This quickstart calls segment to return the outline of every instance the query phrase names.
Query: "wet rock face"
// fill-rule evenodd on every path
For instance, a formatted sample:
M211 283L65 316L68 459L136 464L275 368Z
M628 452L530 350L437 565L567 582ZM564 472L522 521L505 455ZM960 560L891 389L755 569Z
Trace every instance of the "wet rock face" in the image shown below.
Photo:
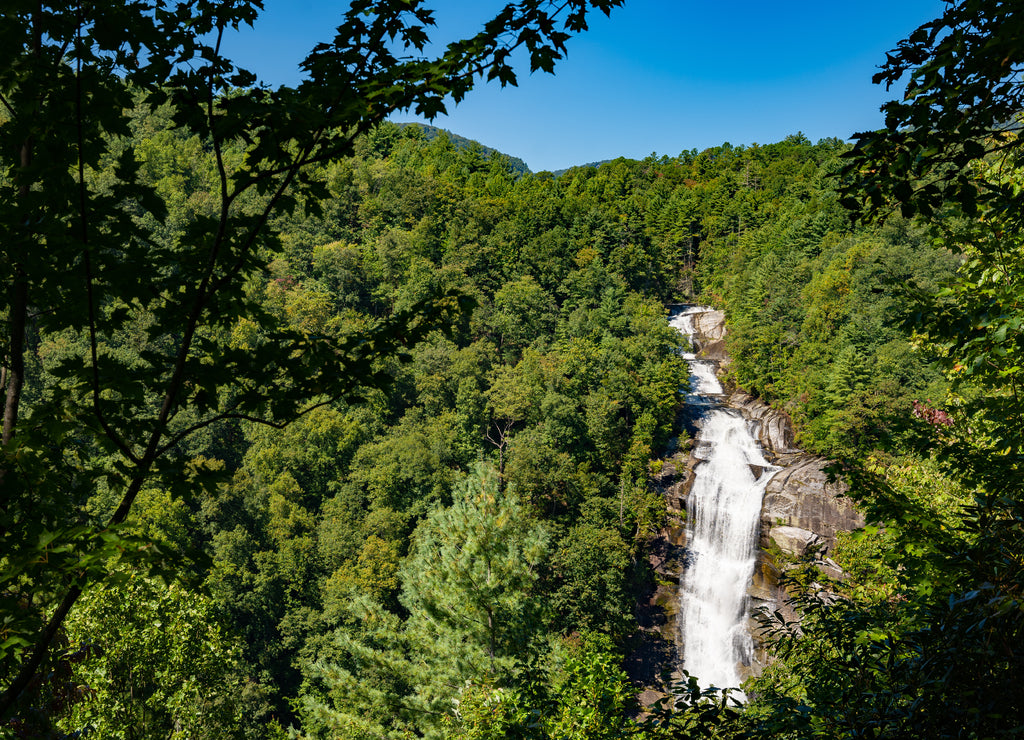
M712 310L694 315L694 325L697 335L701 338L702 342L708 342L723 339L726 331L725 324L725 317L724 312L716 310Z
M719 369L725 369L730 363L730 358L726 350L725 339L725 320L724 313L720 311L710 311L694 315L694 325L698 339L695 340L695 352L700 359L714 360L718 365Z
M842 482L831 482L825 470L829 462L822 458L805 453L793 446L795 435L791 419L785 412L776 410L742 390L735 390L728 396L727 405L739 410L752 426L754 435L773 463L784 468L773 477L766 490L762 510L761 544L766 547L771 542L786 555L799 556L805 552L807 536L814 536L830 549L835 543L836 533L864 526L863 517L854 508L851 500L843 496L848 487ZM710 355L721 352L724 356L725 318L723 312L715 310L695 315L693 320L696 331L699 356L715 359ZM799 529L811 534L797 537L791 533L774 538L771 531L778 526Z
M816 537L815 533L809 530L790 526L776 526L771 528L770 537L772 543L782 551L797 553L803 555L807 550L809 545L815 541Z
M652 482L665 498L668 505L668 514L665 525L651 542L648 549L650 566L656 575L656 587L638 606L636 614L639 628L635 650L627 658L625 666L631 678L637 685L647 687L640 697L641 704L645 707L666 696L668 688L664 681L666 673L671 681L680 680L681 648L678 621L680 602L678 590L686 560L685 537L685 504L689 454L674 445L674 452L662 460L661 469L652 478Z
M863 517L845 495L847 487L843 481L830 481L827 471L829 460L805 453L793 446L794 434L792 422L786 413L773 409L757 399L741 391L736 391L728 398L729 405L740 410L755 427L755 436L773 463L784 467L771 480L766 489L762 509L761 542L764 548L772 541L785 554L798 557L805 553L807 543L796 545L797 540L813 537L829 551L834 547L837 533L858 528L864 525ZM792 533L776 537L772 531L778 527L797 528L808 534L794 539Z
M759 400L742 391L736 391L730 395L728 402L729 406L739 409L748 420L756 423L755 437L761 445L769 454L776 456L799 451L792 447L794 435L791 419L785 413L771 408Z

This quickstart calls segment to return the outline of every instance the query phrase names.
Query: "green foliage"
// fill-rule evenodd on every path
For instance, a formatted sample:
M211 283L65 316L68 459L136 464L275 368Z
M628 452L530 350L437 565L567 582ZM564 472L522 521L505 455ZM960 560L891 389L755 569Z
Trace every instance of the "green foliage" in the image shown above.
M546 554L549 538L543 527L531 521L513 494L499 491L497 471L487 465L479 465L454 493L451 507L432 511L416 531L412 554L402 570L402 602L411 615L408 627L456 665L448 667L464 677L502 673L502 658L521 655L536 628L539 608L534 588L537 567Z
M886 114L885 129L859 134L846 171L849 179L845 189L849 204L879 213L897 204L906 216L917 214L940 221L952 203L968 217L991 211L1020 225L1020 190L995 178L977 177L969 170L988 155L1009 171L1020 169L1018 70L1024 58L1015 40L1024 22L1016 8L993 0L949 2L943 14L909 34L889 56L873 81L891 86L907 76L908 88L903 100L891 101L882 108Z
M10 697L49 664L30 665L80 590L93 583L67 618L69 636L82 619L112 647L74 666L113 675L102 701L71 701L60 720L140 734L252 735L267 712L311 737L727 737L736 727L820 734L913 727L900 686L913 686L940 726L943 701L982 703L1017 666L994 629L1016 637L1018 441L1012 424L1019 378L1019 244L993 216L985 225L957 219L958 241L934 245L921 228L898 220L879 228L850 225L834 188L845 144L794 136L770 146L725 147L532 176L501 155L380 120L409 106L430 115L467 92L476 72L510 84L512 49L525 46L533 69L548 69L592 8L606 12L618 2L518 3L435 59L421 57L432 16L420 1L353 2L332 41L312 51L298 89L264 89L215 50L220 31L255 19L258 4L184 4L153 14L148 3L4 11L0 81L3 147L4 311L3 616L4 685ZM728 310L734 379L793 414L808 447L853 457L888 437L902 452L932 443L933 463L877 454L860 490L873 492L875 530L845 543L837 556L852 574L842 604L806 602L805 641L794 641L737 727L725 698L684 682L641 724L620 661L646 571L645 545L664 520L664 501L647 483L650 456L673 434L687 371L663 304L701 296ZM177 584L166 592L103 578L140 559L171 574L184 570L182 552L210 597ZM146 673L107 669L134 645L148 650ZM981 688L957 694L935 672L952 664ZM111 625L90 609L102 595L126 619ZM949 283L939 301L921 307L903 287L931 291ZM912 352L902 325L928 311ZM211 614L206 632L173 614ZM957 718L963 727L997 727L986 704L987 719ZM893 697L891 713L883 715L864 696ZM1013 172L977 170L1013 190ZM821 719L834 702L852 707L835 720ZM203 658L222 662L182 677ZM893 425L915 407L920 423ZM924 350L939 355L948 376L935 369ZM958 396L940 410L950 381ZM63 697L54 677L41 690Z
M628 609L628 591L627 578L630 565L629 550L617 531L612 529L598 528L587 521L573 526L559 544L557 553L552 559L552 577L557 585L551 597L551 604L559 625L568 630L600 630L617 637L623 637L633 625L632 609Z
M435 284L456 285L475 299L475 311L446 335L436 332L410 350L408 364L382 357L374 369L391 380L387 388L367 393L364 405L335 403L312 411L283 430L243 423L224 471L231 481L185 505L195 520L188 534L215 558L205 582L244 638L247 669L273 687L281 717L293 717L283 697L296 696L306 731L368 732L419 726L412 706L420 706L439 679L405 657L422 652L400 574L410 565L411 535L432 510L446 506L468 470L495 457L500 491L519 500L527 518L553 533L553 549L536 565L532 601L570 603L558 619L536 612L527 655L547 651L535 638L585 626L625 638L632 623L632 602L643 578L643 547L664 516L661 499L646 487L648 457L672 431L686 369L677 352L680 342L657 301L625 289L614 271L595 252L547 254L549 273L529 273L513 243L530 235L525 219L536 215L539 184L494 162L470 161L439 138L427 144L411 130L385 125L357 143L356 154L328 179L346 201L345 216L293 214L282 228L285 248L247 288L279 322L326 335L356 333ZM543 192L544 210L568 232L578 208L555 189ZM265 340L263 328L243 318L232 327L231 342L242 349ZM583 515L598 539L561 539ZM520 672L515 661L503 660L500 681ZM357 296L323 296L353 285ZM597 613L571 604L578 595ZM342 730L350 720L363 730ZM637 180L638 189L658 180ZM486 170L486 182L472 176Z
M785 141L779 145L715 152L714 166L703 162L704 179L694 181L694 187L713 192L723 179L744 179L746 186L735 185L734 202L720 205L726 211L739 209L745 198L760 198L758 217L721 233L710 230L711 214L704 217L706 234L696 271L704 299L724 308L729 318L728 348L734 361L731 369L738 384L789 412L797 423L803 447L832 456L852 456L869 450L883 437L899 437L899 421L914 398L936 398L945 393L945 382L935 367L909 350L904 322L911 320L917 310L908 286L931 291L952 274L958 261L951 252L928 241L923 229L898 221L879 229L852 226L838 203L835 178L843 149L834 142ZM760 164L756 182L745 173L756 162ZM777 195L763 200L765 190Z
M507 738L542 738L543 732L537 711L531 708L519 691L502 688L467 686L460 692L455 710L444 718L446 737L473 740L503 740Z
M632 717L636 708L633 692L607 637L601 635L585 634L579 644L572 647L559 668L554 679L555 705L546 724L549 737L570 740L614 740L638 736L637 726Z
M408 723L428 733L437 733L436 717L452 705L454 689L470 680L506 683L516 660L525 658L540 629L536 568L546 554L548 538L543 526L531 521L514 496L499 492L497 471L482 463L455 489L450 507L434 509L416 530L412 552L399 571L402 604L409 617L400 627L389 614L382 618L394 631L379 632L380 608L368 602L357 615L361 622L355 631L340 632L341 660L336 664L320 663L313 668L333 700L333 706L310 700L305 711L312 726L357 726L368 721L381 722L379 733L398 731ZM376 692L365 692L365 682L381 686ZM386 707L396 707L396 716L388 719ZM387 678L398 670L402 682Z
M241 675L240 642L225 629L210 599L175 586L168 587L136 574L120 574L106 585L85 592L66 623L67 657L71 667L67 680L74 688L64 716L56 721L61 730L112 738L242 737L243 712L259 709L259 690Z
M875 80L893 82L909 71L910 85L905 99L886 104L886 129L859 135L845 171L847 204L864 208L865 218L883 218L892 204L925 218L939 246L957 255L957 271L927 285L912 285L904 322L915 332L915 344L945 371L948 391L911 404L902 441L926 460L909 468L904 461L878 455L860 460L847 471L870 520L886 526L864 533L879 540L845 547L854 581L823 588L820 574L810 573L797 586L796 604L804 615L799 627L774 623L785 665L762 679L751 715L755 736L832 737L998 737L1018 735L1024 720L1019 708L1021 610L1022 416L1018 393L1021 308L1017 72L1021 58L1013 37L1021 22L1019 11L1002 3L949 2L943 16L919 28L894 51Z
M351 218L354 176L332 163L354 150L355 140L398 109L431 116L444 112L446 99L461 100L481 77L513 85L512 51L525 49L532 70L551 71L571 34L585 29L591 9L607 14L620 0L584 0L561 4L532 0L505 7L474 37L449 44L435 59L425 54L433 13L419 0L359 0L345 10L331 40L314 48L302 64L305 77L297 87L270 89L222 54L223 34L256 21L261 3L51 3L6 5L0 20L0 138L0 224L7 289L3 293L3 510L0 515L3 562L2 712L5 718L43 665L51 641L85 586L103 578L121 552L139 547L115 534L147 484L192 495L182 479L182 451L208 437L204 453L223 452L240 418L280 427L299 415L390 381L395 357L437 327L449 327L472 300L454 291L457 274L409 286L386 313L336 314L336 307L376 308L369 289L349 301L330 293L375 267L366 254L310 252L307 236L330 228L300 229L293 222L309 217ZM305 480L295 473L270 483L269 508L289 522L269 533L276 544L292 549L279 563L308 571L314 512ZM313 261L324 284L298 284L273 260L286 245ZM322 207L333 188L341 202L327 213ZM247 535L235 528L237 551Z
M516 281L508 283L496 292L494 298L495 313L491 319L492 324L500 336L499 345L514 356L538 337L549 335L554 327L556 316L556 307L550 295L529 275L525 275Z
M643 717L638 717L634 690L619 665L619 658L608 636L584 631L556 646L541 673L524 671L531 679L515 688L497 688L492 685L467 685L460 693L455 710L446 718L447 737L491 738L506 737L539 740L608 738L646 740L689 737L728 737L729 723L736 715L727 697L716 690L701 690L694 679L671 687L671 692L653 705Z

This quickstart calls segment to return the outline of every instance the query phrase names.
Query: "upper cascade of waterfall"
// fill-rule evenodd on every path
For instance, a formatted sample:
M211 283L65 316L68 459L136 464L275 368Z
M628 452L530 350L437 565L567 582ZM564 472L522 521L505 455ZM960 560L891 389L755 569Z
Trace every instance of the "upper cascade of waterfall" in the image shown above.
M725 391L715 375L715 366L713 362L697 359L697 355L693 350L697 331L694 321L695 316L715 309L704 306L692 306L685 309L671 318L669 323L688 339L692 351L683 353L683 357L688 361L690 368L690 391L688 402L693 405L706 405L711 402L708 397L721 396Z
M671 317L669 323L689 340L692 348L696 332L696 328L693 316L715 310L711 307L705 306L689 306ZM692 360L696 359L696 354L692 352L682 354L685 360Z

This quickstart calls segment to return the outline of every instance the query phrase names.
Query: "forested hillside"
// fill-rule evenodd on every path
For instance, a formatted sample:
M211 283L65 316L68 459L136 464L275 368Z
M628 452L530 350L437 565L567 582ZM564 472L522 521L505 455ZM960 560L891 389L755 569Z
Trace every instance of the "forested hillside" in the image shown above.
M737 317L736 342L750 342L771 317L787 319L788 347L814 351L818 377L739 348L737 378L766 393L783 386L766 373L802 377L819 407L848 409L855 392L902 410L928 380L898 337L899 300L878 260L896 258L918 280L933 280L952 261L902 228L852 231L829 181L843 147L833 140L814 145L798 136L772 146L712 150L573 170L559 177L522 175L503 157L384 123L356 143L356 154L318 172L327 189L322 216L303 210L278 222L283 250L245 287L264 313L224 328L221 340L242 351L272 340L267 326L281 324L300 334L344 338L439 293L454 291L468 299L460 322L377 364L386 385L362 390L365 400L322 404L282 430L239 419L214 423L174 449L174 464L207 484L185 495L170 488L148 487L139 494L129 528L168 553L190 553L195 578L165 591L142 566L123 566L117 579L86 594L66 626L68 644L103 644L67 678L97 692L89 701L71 702L58 724L70 730L88 722L104 734L118 727L189 721L207 732L257 734L268 722L297 723L308 735L367 737L391 732L466 733L475 719L466 709L506 696L513 717L536 710L550 729L589 721L630 725L630 689L618 664L630 644L636 604L650 580L644 546L663 520L665 504L647 485L647 463L673 434L685 373L679 338L666 322L664 304L699 294L726 306ZM209 204L215 173L199 140L171 130L160 112L135 119L136 145L154 187L172 197L166 223L184 230ZM65 358L88 351L85 335L34 336L32 363L44 375ZM128 366L141 361L149 317L142 311L102 345ZM822 353L883 351L894 345L885 374L840 367ZM103 520L114 505L103 491L85 496L82 513ZM768 268L739 250L745 248L778 265L767 287L756 278ZM854 295L821 288L821 279L858 285ZM598 720L579 691L606 696ZM891 312L863 300L874 291L893 305ZM179 635L192 645L185 655L167 649ZM140 661L152 672L124 674L120 666ZM794 393L792 397L811 419L816 406ZM787 311L755 311L770 303ZM189 703L197 690L207 704ZM836 423L817 427L844 434Z
M398 122L399 129L408 126L413 126L421 129L426 139L431 140L440 136L446 136L458 149L473 147L479 148L482 154L487 157L501 152L464 137L451 131L420 123L407 123ZM504 156L508 157L511 168L518 173L527 174L530 170L526 163L516 157Z
M508 73L495 30L421 68L389 56L399 10L380 2L370 20L352 12L342 52L371 34L376 72L329 55L310 57L314 85L275 97L244 75L182 65L96 78L29 52L0 71L4 261L10 277L3 305L2 629L3 736L368 738L993 737L1019 733L1021 607L1019 181L1016 132L991 125L1017 119L1013 99L976 125L975 144L905 132L939 103L891 109L891 131L864 136L854 145L793 135L782 141L530 174L505 155L381 120L390 109L436 109L487 61L502 81ZM678 422L687 372L667 304L705 302L727 312L733 381L793 416L802 446L835 459L872 524L830 553L847 574L833 583L811 563L792 563L790 590L802 624L764 617L775 661L747 687L742 708L693 683L643 714L622 662L637 643L637 611L655 585L648 550L665 517L665 502L649 480L661 453L689 444ZM931 55L946 73L919 72L920 89L1001 74L945 48L980 20L958 6L889 65L911 70ZM208 16L183 41L175 17L147 16L138 31L163 55L221 59L202 34L247 21L242 6L231 19ZM549 68L563 44L540 2L502 21L523 33L537 68ZM98 71L122 58L80 52L83 27L106 49L103 24L30 34L38 48L63 37ZM983 3L982 21L1017 22L1013 12ZM338 97L317 98L343 68L349 76ZM401 31L408 46L420 43L416 14ZM51 95L38 97L30 82L44 80Z

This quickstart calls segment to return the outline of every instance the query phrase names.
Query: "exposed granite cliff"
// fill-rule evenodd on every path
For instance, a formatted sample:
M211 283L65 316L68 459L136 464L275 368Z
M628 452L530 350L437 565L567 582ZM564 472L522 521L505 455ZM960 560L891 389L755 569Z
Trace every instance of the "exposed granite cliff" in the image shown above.
M756 438L767 453L767 458L783 468L773 476L766 489L762 510L761 538L764 545L773 541L784 553L795 556L803 555L809 542L818 541L830 550L834 545L837 533L863 526L863 517L854 507L852 501L844 496L847 486L841 481L831 480L827 471L830 461L792 447L794 435L791 421L785 413L777 411L742 391L735 391L728 397L728 405L739 410L751 423Z
M817 537L828 549L834 545L836 533L864 526L863 517L843 494L848 490L844 483L830 480L826 470L830 461L804 452L793 446L795 436L792 421L786 413L772 408L758 399L738 389L733 389L727 398L726 405L738 409L751 424L752 432L765 451L767 459L783 468L773 477L766 490L762 512L762 544L773 540L784 553L796 556L803 555L808 541ZM725 350L725 317L723 312L715 310L695 315L694 324L697 332L696 347L698 358L716 361L720 372L728 366L729 358Z
M816 563L831 576L838 577L842 572L827 555L835 546L837 533L855 529L864 525L863 515L854 507L852 500L844 496L848 486L843 482L831 479L827 471L830 461L792 447L793 427L787 415L742 392L733 392L728 401L729 405L739 409L755 427L755 435L770 461L782 468L768 482L762 503L759 542L759 556L749 593L752 602L751 615L762 607L781 612L787 620L796 618L785 602L786 593L779 585L779 579L788 563L803 556L812 543L819 548ZM757 629L753 619L750 627ZM760 661L765 657L758 651Z

